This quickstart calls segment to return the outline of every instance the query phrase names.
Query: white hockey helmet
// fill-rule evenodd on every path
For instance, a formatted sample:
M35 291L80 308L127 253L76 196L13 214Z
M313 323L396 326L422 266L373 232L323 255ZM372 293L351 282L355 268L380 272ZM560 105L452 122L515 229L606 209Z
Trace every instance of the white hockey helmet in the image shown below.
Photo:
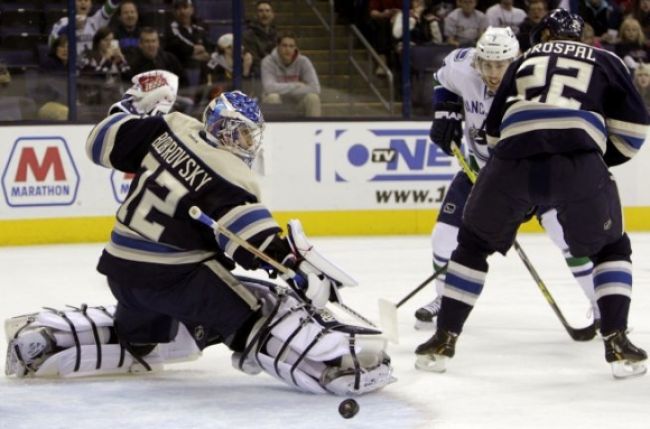
M511 60L517 57L519 53L519 44L517 39L510 27L488 27L479 39L476 45L476 54L477 58L487 61L498 61Z
M237 90L223 93L211 101L203 112L203 123L209 141L232 152L251 166L261 146L264 123L262 112L256 100Z

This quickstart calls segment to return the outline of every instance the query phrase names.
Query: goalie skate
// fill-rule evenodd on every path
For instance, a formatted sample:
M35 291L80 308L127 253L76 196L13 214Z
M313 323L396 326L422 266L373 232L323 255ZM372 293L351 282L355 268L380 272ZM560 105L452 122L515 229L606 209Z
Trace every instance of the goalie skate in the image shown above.
M615 379L623 379L642 375L647 372L646 362L647 358L647 354L644 350L637 347L628 339L626 333L622 331L617 331L604 337L605 351L606 361L611 364L612 372Z
M441 373L446 371L446 363L448 359L453 357L455 353L455 344L459 335L444 330L438 329L431 339L417 347L415 352L417 357L415 367L421 370Z
M49 328L39 328L9 341L5 366L5 375L9 376L14 375L18 377L22 377L35 372L38 367L50 356L54 353L55 349L54 345L55 341Z

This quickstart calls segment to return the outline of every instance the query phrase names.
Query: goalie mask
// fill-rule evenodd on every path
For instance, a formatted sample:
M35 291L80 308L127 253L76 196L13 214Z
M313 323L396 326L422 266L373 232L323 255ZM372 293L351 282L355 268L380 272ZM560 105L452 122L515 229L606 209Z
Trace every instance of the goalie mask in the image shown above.
M203 114L203 123L209 141L232 152L243 160L250 166L261 146L264 126L264 120L259 106L257 102L240 91L224 92L208 104Z
M488 27L476 44L475 59L475 65L487 87L490 93L495 93L499 86L507 68L510 64L519 54L519 44L517 38L509 27Z

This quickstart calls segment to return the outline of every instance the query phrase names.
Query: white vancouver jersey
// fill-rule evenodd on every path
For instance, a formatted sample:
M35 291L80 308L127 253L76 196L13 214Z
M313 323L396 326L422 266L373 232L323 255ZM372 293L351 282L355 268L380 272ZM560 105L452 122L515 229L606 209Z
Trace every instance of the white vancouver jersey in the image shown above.
M444 60L443 66L433 76L441 86L462 98L464 105L464 123L463 142L469 150L469 156L473 155L479 167L483 167L489 156L487 144L478 145L475 141L476 135L483 127L494 97L489 92L478 71L474 68L473 63L475 52L475 48L463 48L452 51Z

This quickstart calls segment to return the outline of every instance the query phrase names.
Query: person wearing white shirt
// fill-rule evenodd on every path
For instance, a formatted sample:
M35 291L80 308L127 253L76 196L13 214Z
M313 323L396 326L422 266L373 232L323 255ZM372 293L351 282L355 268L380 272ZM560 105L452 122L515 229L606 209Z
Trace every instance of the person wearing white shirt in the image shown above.
M519 31L519 26L527 16L527 13L522 9L513 6L513 0L500 0L500 2L493 5L486 10L486 15L490 26L497 27L510 27L516 35Z

